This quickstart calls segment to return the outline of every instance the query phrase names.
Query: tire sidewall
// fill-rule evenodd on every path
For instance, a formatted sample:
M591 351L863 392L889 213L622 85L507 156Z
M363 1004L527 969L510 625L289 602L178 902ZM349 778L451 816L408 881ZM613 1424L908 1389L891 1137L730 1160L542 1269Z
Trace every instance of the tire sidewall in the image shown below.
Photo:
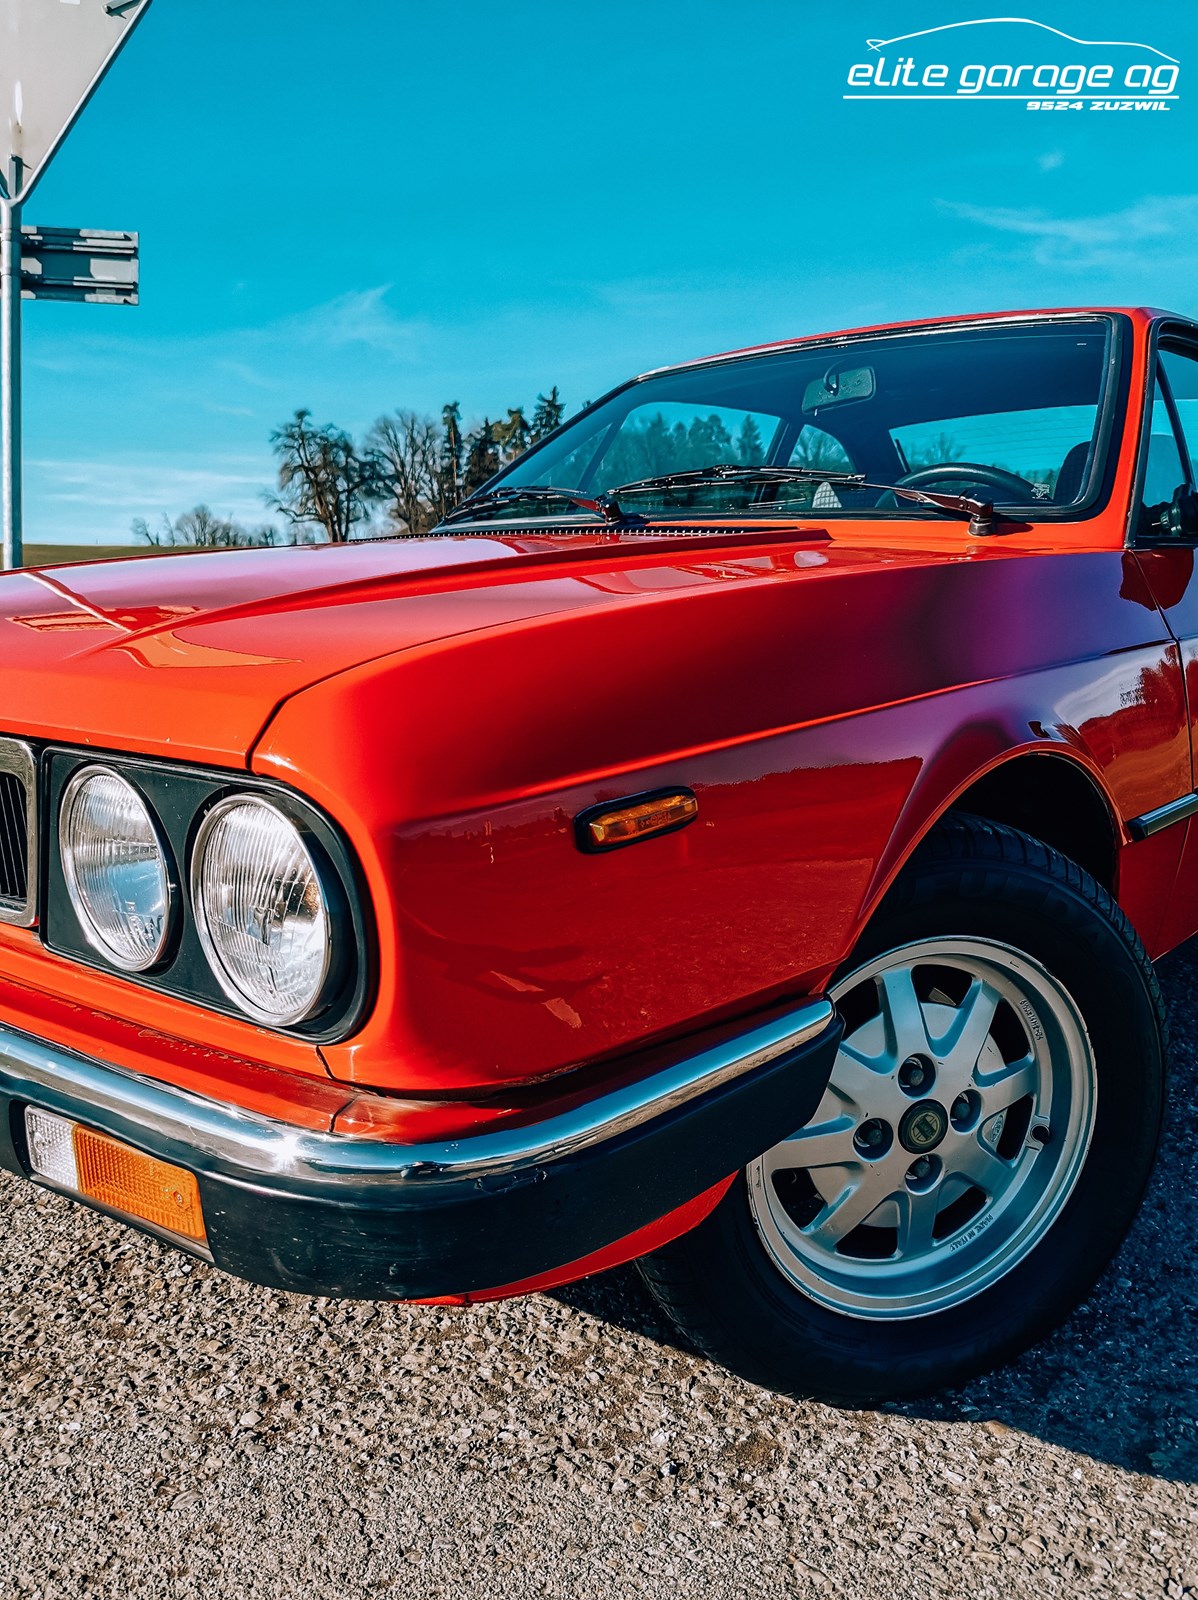
M1119 1244L1140 1203L1158 1140L1164 1081L1161 1029L1143 953L1128 937L1119 913L1089 879L1069 884L1029 866L1003 862L995 866L944 859L915 864L881 908L837 979L901 945L929 938L967 937L994 940L1029 955L1064 985L1082 1016L1093 1048L1095 1101L1090 1148L1071 1195L1044 1237L1003 1277L961 1304L928 1315L887 1320L852 1316L821 1305L789 1281L768 1255L757 1229L743 1172L715 1214L678 1244L702 1252L707 1272L724 1280L711 1285L738 1329L742 1374L776 1388L858 1399L917 1392L960 1380L1015 1355L1057 1322L1086 1294Z

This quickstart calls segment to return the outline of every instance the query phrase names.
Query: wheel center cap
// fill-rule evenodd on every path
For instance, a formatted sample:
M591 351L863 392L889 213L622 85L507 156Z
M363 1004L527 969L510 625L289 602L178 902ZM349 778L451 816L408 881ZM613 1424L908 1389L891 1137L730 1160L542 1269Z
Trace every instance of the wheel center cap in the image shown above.
M898 1131L900 1143L910 1153L922 1155L934 1150L942 1141L948 1129L949 1119L945 1108L934 1100L924 1100L910 1107L901 1120Z

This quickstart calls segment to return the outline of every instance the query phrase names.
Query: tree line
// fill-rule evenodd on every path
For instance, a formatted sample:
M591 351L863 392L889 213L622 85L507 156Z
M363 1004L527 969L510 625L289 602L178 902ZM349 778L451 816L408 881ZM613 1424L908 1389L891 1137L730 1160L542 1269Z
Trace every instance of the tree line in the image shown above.
M554 431L564 419L564 405L555 385L532 408L510 407L502 419L484 418L476 427L464 431L460 403L445 404L439 419L402 409L379 418L359 444L348 432L331 424L316 425L309 410L302 408L269 435L278 466L276 490L265 503L283 522L249 525L218 515L203 503L175 518L163 516L155 526L140 517L131 524L135 540L159 548L225 548L319 542L347 543L358 526L381 516L385 532L423 534L509 462Z

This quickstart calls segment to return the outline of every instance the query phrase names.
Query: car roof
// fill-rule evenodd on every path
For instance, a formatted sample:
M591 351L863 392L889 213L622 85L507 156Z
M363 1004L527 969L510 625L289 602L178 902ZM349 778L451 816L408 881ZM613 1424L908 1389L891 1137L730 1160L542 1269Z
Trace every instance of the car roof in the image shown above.
M1141 324L1163 321L1197 327L1191 318L1157 308L1100 305L1096 306L1037 308L970 313L876 324L805 335L732 349L653 369L640 375L645 377L684 370L726 360L880 333L898 333L914 330L958 326L972 323L985 324L1007 321L1015 322L1079 316L1124 315Z

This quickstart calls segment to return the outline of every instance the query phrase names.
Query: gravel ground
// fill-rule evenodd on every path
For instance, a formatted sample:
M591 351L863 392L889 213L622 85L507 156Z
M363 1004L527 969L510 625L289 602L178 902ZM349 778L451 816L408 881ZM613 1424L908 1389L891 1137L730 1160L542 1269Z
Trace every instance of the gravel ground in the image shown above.
M0 1244L0 1595L40 1597L443 1596L463 1600L542 1595L926 1597L1198 1596L1198 1272L1198 947L1188 947L1163 966L1175 1038L1172 1111L1157 1179L1132 1237L1093 1298L1058 1336L1014 1368L937 1401L856 1414L792 1402L752 1388L683 1351L628 1269L554 1295L470 1310L385 1307L293 1298L244 1285L1 1173L5 1226Z

